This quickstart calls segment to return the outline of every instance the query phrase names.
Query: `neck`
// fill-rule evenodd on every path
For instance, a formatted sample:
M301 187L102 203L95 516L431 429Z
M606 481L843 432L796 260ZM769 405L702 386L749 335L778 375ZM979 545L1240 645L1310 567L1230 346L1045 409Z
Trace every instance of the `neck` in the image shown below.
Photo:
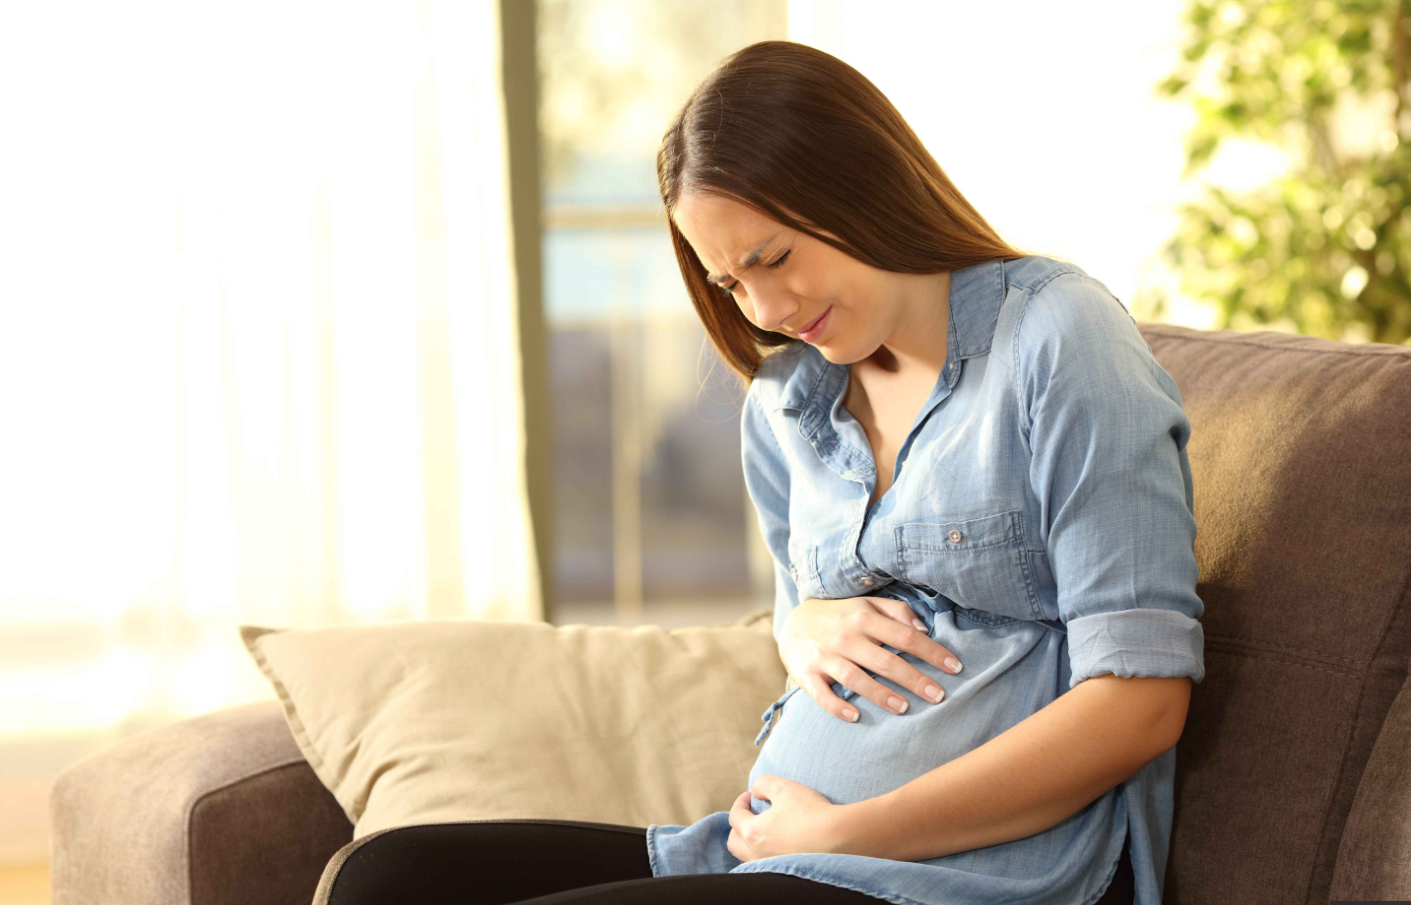
M867 360L872 365L891 372L916 371L939 374L945 363L947 353L950 306L950 272L943 272L938 274L898 275L901 279L900 303L902 314L890 336Z

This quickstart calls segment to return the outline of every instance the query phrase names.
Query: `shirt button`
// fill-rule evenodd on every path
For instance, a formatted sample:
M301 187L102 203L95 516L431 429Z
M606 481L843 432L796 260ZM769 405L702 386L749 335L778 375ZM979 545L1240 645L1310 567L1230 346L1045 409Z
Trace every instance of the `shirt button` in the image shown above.
M949 539L953 543L958 543L962 538L962 534L957 530L951 530L948 535Z
M872 579L867 577L860 578L860 583L865 586L870 586L874 583Z
M795 567L791 565L789 568L789 571L792 578L797 582L797 571Z

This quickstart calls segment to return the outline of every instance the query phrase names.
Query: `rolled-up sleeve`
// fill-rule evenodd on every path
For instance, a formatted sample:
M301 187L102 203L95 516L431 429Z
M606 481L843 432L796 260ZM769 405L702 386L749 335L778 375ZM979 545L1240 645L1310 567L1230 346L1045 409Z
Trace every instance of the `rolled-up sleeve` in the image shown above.
M1191 429L1174 382L1156 361L1125 307L1095 280L1069 272L1051 280L1029 297L1015 335L1014 354L1024 432L1031 452L1030 480L1043 512L1043 542L1056 583L1059 618L1067 628L1072 687L1092 676L1204 678L1202 604L1198 596L1192 480L1186 450Z
M747 394L741 416L741 452L744 478L747 490L756 511L762 537L774 561L775 593L773 632L776 642L782 639L783 625L789 614L799 603L797 588L789 570L789 501L790 477L783 454L759 401L757 381Z

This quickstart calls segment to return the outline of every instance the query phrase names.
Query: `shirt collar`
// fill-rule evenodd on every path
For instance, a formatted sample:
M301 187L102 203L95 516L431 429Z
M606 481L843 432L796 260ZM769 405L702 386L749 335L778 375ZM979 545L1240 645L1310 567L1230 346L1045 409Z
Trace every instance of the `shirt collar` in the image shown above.
M947 357L947 381L953 386L959 372L958 361L989 353L1000 309L1007 292L1007 280L1004 261L992 260L953 271L951 275L948 334L952 351ZM780 397L780 408L803 409L830 371L847 367L829 362L815 347L805 344L804 354L785 384Z

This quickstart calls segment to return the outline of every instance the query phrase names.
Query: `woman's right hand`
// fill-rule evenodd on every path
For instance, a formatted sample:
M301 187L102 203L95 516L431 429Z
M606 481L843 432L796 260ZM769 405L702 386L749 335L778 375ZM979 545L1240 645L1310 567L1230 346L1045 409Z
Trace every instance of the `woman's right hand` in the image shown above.
M789 676L825 710L842 719L855 722L859 715L830 689L834 681L894 713L905 712L907 701L864 671L870 670L911 691L924 700L938 703L945 695L936 682L897 655L883 648L884 644L913 655L950 674L960 672L959 659L950 651L930 638L924 628L914 627L919 620L906 602L880 597L858 597L833 600L807 598L787 616L778 649ZM954 658L954 669L944 665L947 658Z

